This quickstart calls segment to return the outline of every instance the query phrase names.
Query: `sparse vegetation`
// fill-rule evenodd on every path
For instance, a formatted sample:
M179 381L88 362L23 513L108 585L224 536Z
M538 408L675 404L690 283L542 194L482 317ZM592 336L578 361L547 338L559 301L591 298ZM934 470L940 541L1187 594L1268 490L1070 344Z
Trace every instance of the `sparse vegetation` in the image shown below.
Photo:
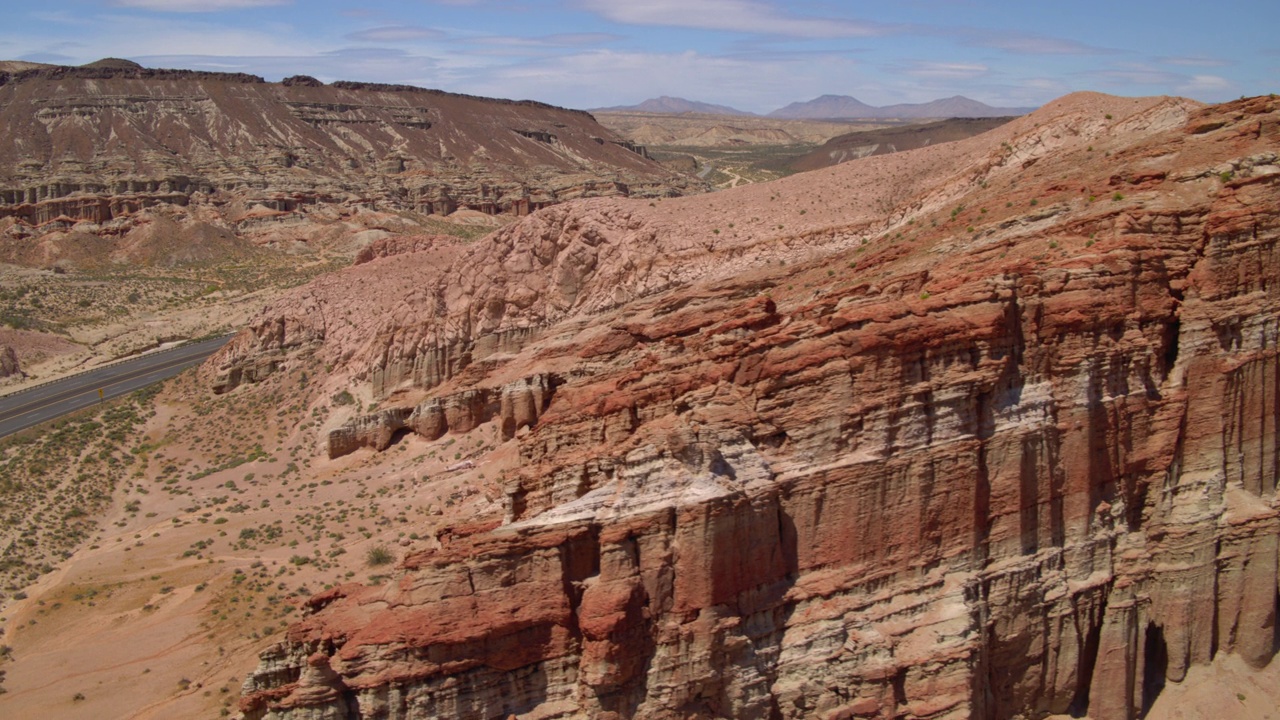
M125 480L138 459L126 449L140 425L153 413L152 404L159 385L122 399L60 419L43 432L30 431L0 440L0 506L5 520L0 536L5 548L0 554L0 595L7 593L18 599L25 596L22 588L55 569L57 565L98 530L97 516L109 505L115 488Z
M289 288L305 283L317 276L337 269L346 263L336 260L318 260L301 264L287 255L267 254L248 262L180 267L114 266L56 274L22 275L0 287L0 324L14 328L60 333L75 329L125 321L142 313L160 314L212 307L230 298L240 297L265 288ZM219 297L210 297L211 293L219 291Z

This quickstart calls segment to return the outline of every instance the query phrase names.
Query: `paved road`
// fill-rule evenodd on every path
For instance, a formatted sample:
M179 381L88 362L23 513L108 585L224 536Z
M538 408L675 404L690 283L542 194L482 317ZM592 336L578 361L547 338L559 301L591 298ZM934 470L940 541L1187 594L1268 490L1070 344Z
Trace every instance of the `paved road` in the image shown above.
M123 395L173 376L203 361L229 341L229 335L147 355L132 360L93 370L61 380L0 398L0 437L5 436L100 402L99 389L104 400Z

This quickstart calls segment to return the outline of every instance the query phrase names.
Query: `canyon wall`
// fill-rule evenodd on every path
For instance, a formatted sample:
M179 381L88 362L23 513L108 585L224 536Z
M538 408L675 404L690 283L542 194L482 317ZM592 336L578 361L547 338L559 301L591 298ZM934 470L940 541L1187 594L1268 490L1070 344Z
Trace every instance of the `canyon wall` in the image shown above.
M575 238L591 237L601 258L624 255L617 221L592 232L593 206L558 208L519 227L557 224L559 245L529 241L548 291L489 325L474 321L492 293L466 292L444 272L439 292L341 346L348 364L334 380L365 383L386 401L379 413L356 418L327 436L331 455L382 450L405 430L433 438L498 418L520 454L500 507L413 551L385 586L342 585L319 595L244 684L244 718L891 718L1140 717L1163 687L1222 652L1265 666L1277 651L1280 332L1280 113L1273 99L1257 98L1205 109L1089 96L1053 105L982 138L785 181L775 193L914 162L956 170L940 180L920 181L878 228L839 226L784 262L742 269L710 263L702 274L643 285L595 277L612 265L565 261ZM423 336L454 338L456 371L394 374L375 348L418 347ZM623 227L647 232L653 267L708 229L686 225L676 238L638 206ZM212 363L227 369L252 363L270 313ZM569 289L550 270L574 262L582 271ZM507 333L502 350L471 354L492 333ZM337 358L336 340L317 334L310 345ZM456 261L454 269L482 260L482 247ZM1016 157L1038 137L1038 155Z
M294 78L275 84L250 75L150 69L121 61L84 67L38 67L18 72L0 72L0 233L0 252L22 262L24 255L3 245L31 245L50 234L72 231L115 239L136 226L138 213L158 209L255 238L284 223L333 222L332 215L370 210L445 216L463 208L492 215L520 216L566 200L597 196L663 197L701 190L697 181L669 172L598 123L588 113L526 101L497 100L410 87Z

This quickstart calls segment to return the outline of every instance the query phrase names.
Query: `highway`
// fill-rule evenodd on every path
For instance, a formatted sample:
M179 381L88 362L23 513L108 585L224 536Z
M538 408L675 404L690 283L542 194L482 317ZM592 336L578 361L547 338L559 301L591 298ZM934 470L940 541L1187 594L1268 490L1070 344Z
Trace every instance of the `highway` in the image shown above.
M206 359L229 341L229 335L150 354L0 397L0 438L105 400L123 395L176 375Z

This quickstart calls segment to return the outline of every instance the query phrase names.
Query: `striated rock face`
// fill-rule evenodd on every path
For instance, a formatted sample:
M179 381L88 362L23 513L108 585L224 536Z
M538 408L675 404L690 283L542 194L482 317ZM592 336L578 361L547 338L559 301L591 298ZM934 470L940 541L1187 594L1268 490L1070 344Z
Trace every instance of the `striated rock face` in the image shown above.
M0 219L16 219L0 237L0 258L32 263L22 249L75 227L91 235L114 238L132 230L134 215L161 207L187 221L229 230L254 241L265 241L284 223L333 223L333 210L350 215L359 209L444 215L465 208L490 214L520 215L570 199L603 195L660 197L699 189L696 183L666 170L595 122L590 114L527 101L494 100L409 87L358 83L324 84L301 75L276 85L250 75L149 69L117 62L75 68L46 66L0 74Z
M898 200L788 235L727 236L719 204L761 189L706 197L696 216L596 203L544 211L457 258L428 300L402 301L398 314L340 344L348 365L333 377L387 399L380 414L357 419L330 437L330 452L385 447L395 432L454 433L501 415L520 457L501 510L404 557L397 580L378 587L345 585L312 598L309 611L244 684L244 718L1010 718L1065 714L1137 719L1164 686L1223 652L1262 666L1277 652L1280 323L1280 107L1267 97L1201 109L1181 102L1088 96L1070 96L990 134L957 144L854 162L766 187L764 197L827 191L827 206L852 205L837 189L863 180ZM433 364L389 362L372 349L423 347L422 337L443 338ZM254 360L243 348L229 350L211 366ZM705 254L682 273L663 269L697 253ZM466 273L484 261L503 272ZM765 260L786 246L786 265ZM317 352L340 352L325 335ZM410 390L428 399L397 403Z

